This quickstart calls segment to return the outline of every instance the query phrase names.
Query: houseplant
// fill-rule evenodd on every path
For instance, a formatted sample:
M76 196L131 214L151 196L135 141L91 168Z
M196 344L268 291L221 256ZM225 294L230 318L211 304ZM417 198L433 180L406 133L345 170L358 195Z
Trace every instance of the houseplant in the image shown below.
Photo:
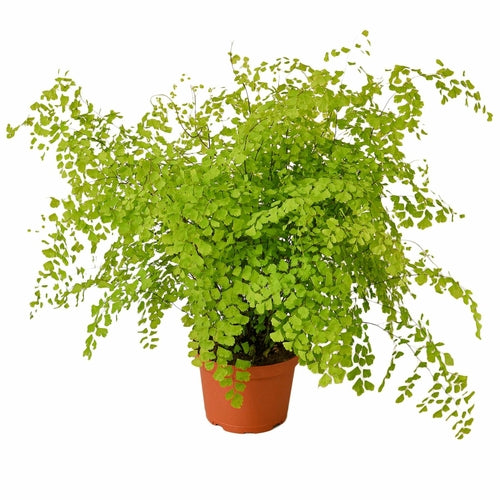
M438 59L436 71L429 72L395 64L381 80L368 73L350 56L368 57L369 40L365 31L363 44L326 53L324 68L316 69L300 61L284 58L254 66L234 53L229 54L234 76L231 88L215 89L191 84L191 97L183 103L176 84L168 95L153 97L151 108L134 127L125 126L118 112L99 113L82 95L81 88L65 74L31 106L32 114L22 124L30 129L31 147L40 150L43 159L49 151L70 190L64 198L51 198L43 253L46 259L37 279L33 311L47 304L61 308L80 303L91 288L102 293L92 308L84 355L90 359L100 337L105 337L116 314L136 306L142 346L153 349L159 341L158 330L166 309L181 304L184 325L191 328L189 346L193 364L213 371L234 408L244 406L244 389L249 379L249 366L284 361L293 356L319 376L319 386L349 381L357 394L376 388L370 377L374 359L369 336L385 332L394 349L380 391L394 372L398 359L409 353L416 365L399 388L398 403L412 396L417 382L428 383L428 392L416 407L450 420L458 439L470 432L473 393L467 388L467 378L453 370L453 358L431 334L427 320L410 311L405 299L415 297L417 287L426 284L461 300L469 308L480 337L480 314L470 292L433 264L427 251L404 239L404 229L415 225L422 229L454 218L455 212L428 188L427 165L407 161L403 146L404 136L425 134L420 122L423 105L420 85L432 84L444 102L459 97L491 119L471 81L457 76ZM379 308L385 322L374 329L366 318L367 311ZM92 255L98 264L90 270L84 256ZM11 138L22 125L6 129ZM180 84L189 85L185 75Z

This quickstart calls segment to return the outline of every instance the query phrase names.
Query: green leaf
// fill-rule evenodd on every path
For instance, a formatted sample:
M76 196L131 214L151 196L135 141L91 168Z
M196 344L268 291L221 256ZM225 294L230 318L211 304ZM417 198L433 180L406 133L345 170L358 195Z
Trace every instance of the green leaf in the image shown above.
M199 357L196 357L192 359L191 362L192 365L198 368L200 368L204 365L203 364Z
M231 406L236 409L238 409L242 407L243 403L243 395L239 393L235 393L233 397L231 399Z
M340 367L336 366L330 368L329 371L330 374L333 378L334 383L339 384L343 382L346 374L346 370Z
M360 396L365 392L363 381L361 378L358 378L354 384L353 387L353 389L359 397Z
M108 332L108 329L103 327L100 327L96 329L96 334L97 336L106 337Z
M453 75L455 73L451 70L443 67L437 71L437 74L445 78L447 78Z
M297 311L297 313L301 319L307 319L309 316L309 309L303 306L301 306Z
M247 371L236 371L235 376L236 380L242 382L249 382L250 380L250 373Z
M285 339L283 335L280 331L275 331L270 334L270 338L275 342L283 342Z
M251 227L247 229L246 234L247 236L252 237L253 237L257 236L257 232L255 226L251 226Z
M54 270L54 265L52 261L48 261L44 263L43 267L46 271L50 272Z
M329 374L325 373L324 373L321 378L320 378L318 383L319 387L325 387L331 384L332 382L332 378Z
M415 280L418 285L422 285L425 284L428 278L427 274L423 273L421 273L415 277Z
M233 385L233 380L230 378L225 378L221 380L220 379L219 383L221 387L232 387Z
M359 375L361 374L361 371L358 365L354 369L347 373L347 379L351 381Z
M463 291L461 287L457 283L453 283L448 290L451 295L456 299L458 299L462 297L463 295Z
M432 226L432 221L431 219L426 217L418 222L417 227L422 230L428 228Z
M48 258L53 258L57 257L57 254L53 249L49 248L50 249L46 249L42 250L42 253Z
M9 138L9 139L14 137L16 133L20 126L14 127L11 126L13 125L7 124L6 131L7 129L7 138Z
M60 200L57 199L52 197L51 199L50 206L52 208L57 208L60 204Z
M454 360L452 356L448 353L444 353L444 360L446 365L449 366L453 366L454 364Z
M220 382L222 382L226 377L231 375L231 371L232 371L230 367L222 366L218 365L214 373L214 379Z
M240 359L236 359L235 365L236 369L241 370L246 370L251 367L251 362L247 360Z
M89 178L94 179L98 179L101 175L100 171L96 169L87 169L86 172L86 174Z
M298 299L295 293L293 292L291 292L289 296L287 298L284 303L284 306L289 309L293 309L298 302Z
M242 393L246 388L246 384L241 382L235 382L234 387L237 392Z

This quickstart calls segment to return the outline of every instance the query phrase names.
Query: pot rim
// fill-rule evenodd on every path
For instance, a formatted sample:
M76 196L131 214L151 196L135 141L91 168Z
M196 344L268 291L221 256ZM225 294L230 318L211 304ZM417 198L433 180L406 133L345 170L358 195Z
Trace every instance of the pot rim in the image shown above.
M245 370L236 369L236 371L248 371L251 375L251 380L262 378L267 378L271 377L278 376L282 373L287 371L291 369L293 370L298 363L298 358L299 357L295 356L287 360L276 363L266 365L262 365L252 366ZM215 362L214 368L210 371L206 370L204 366L200 368L207 372L212 373L216 369L217 363Z

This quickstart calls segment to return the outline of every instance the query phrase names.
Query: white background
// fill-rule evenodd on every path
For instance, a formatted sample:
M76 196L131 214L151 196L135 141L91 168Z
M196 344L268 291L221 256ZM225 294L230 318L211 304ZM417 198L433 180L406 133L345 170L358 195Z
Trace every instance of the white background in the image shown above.
M500 348L498 320L498 212L500 105L498 89L498 53L500 38L494 1L272 1L93 1L3 1L0 7L0 206L1 210L0 257L0 498L7 500L148 499L311 498L356 499L499 499L498 363ZM81 355L90 304L71 311L45 310L32 321L28 320L32 288L41 259L39 237L25 230L39 225L39 214L47 209L50 196L62 191L53 164L40 162L37 154L28 150L29 139L25 134L13 141L5 140L5 124L24 120L30 104L51 84L59 69L66 70L83 86L86 97L104 110L119 109L131 124L148 109L150 95L167 91L183 71L208 84L223 84L231 76L226 54L232 42L236 51L258 62L284 55L320 62L325 51L357 42L363 29L369 29L372 42L371 70L378 72L398 62L433 70L436 57L460 71L464 68L497 119L491 123L457 104L441 108L432 97L423 117L430 135L412 155L430 160L432 187L468 218L423 232L419 237L441 265L474 291L484 317L483 341L473 338L473 323L460 304L445 296L425 295L422 303L432 320L436 336L445 342L477 392L474 429L466 440L456 442L448 424L417 413L413 402L395 406L397 379L384 392L358 397L347 385L317 389L317 379L302 368L297 369L287 423L271 432L259 435L233 435L209 424L204 417L198 374L186 357L187 336L174 309L163 324L161 346L153 353L140 349L132 315L123 317L89 363ZM374 331L374 346L385 350Z

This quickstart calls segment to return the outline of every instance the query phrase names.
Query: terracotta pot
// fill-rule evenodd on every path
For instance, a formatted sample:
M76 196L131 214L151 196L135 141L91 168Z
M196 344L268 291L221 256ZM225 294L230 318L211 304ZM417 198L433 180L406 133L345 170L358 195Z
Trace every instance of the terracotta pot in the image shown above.
M299 360L295 357L287 361L271 365L250 367L251 378L242 394L244 398L242 407L238 409L233 408L225 398L228 388L222 388L217 380L213 380L213 371L209 372L204 367L200 368L204 402L207 418L213 425L219 425L228 432L241 433L257 433L269 431L286 420L295 366Z

